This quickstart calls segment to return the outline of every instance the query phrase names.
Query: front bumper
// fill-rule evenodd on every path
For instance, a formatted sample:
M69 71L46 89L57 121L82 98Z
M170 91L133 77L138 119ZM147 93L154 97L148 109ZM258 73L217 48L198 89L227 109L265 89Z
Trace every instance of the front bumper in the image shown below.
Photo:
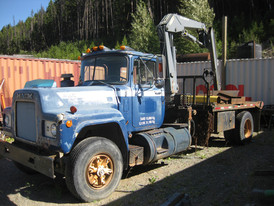
M55 178L54 169L54 161L56 157L56 155L46 156L44 156L27 151L15 145L11 144L7 142L1 142L0 140L0 156L2 156L9 159L17 162L21 164L47 176L53 178Z

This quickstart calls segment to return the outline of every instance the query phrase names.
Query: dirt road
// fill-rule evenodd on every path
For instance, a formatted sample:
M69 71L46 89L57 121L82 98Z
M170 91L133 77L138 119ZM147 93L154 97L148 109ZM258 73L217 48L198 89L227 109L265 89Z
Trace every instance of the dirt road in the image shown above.
M264 205L273 205L273 201L265 198L262 199L252 193L252 189L274 189L274 176L269 174L257 175L256 171L274 171L274 131L265 130L264 132L257 133L250 144L244 146L232 147L226 145L223 137L213 137L208 148L198 147L192 146L190 150L182 154L170 157L150 166L133 168L128 175L128 177L123 179L115 192L109 197L103 200L87 204L81 203L71 195L62 179L53 180L39 174L29 176L21 172L15 167L11 161L4 159L0 159L0 205L46 206L51 205L108 205L160 205L175 193L187 193L190 197L193 206L200 205L239 205L243 206Z

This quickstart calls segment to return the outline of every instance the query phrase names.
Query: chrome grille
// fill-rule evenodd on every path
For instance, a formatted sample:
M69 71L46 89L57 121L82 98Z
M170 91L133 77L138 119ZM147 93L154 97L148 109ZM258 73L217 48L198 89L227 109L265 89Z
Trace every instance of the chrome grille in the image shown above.
M17 137L30 141L35 142L36 140L36 123L35 104L32 102L17 102L16 105L16 131Z

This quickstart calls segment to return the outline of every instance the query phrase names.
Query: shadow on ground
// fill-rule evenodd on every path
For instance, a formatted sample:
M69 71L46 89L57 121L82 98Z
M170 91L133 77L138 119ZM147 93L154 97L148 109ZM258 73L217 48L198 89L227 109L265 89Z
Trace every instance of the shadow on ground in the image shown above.
M72 197L67 189L64 181L60 177L54 180L47 177L38 173L34 175L28 175L24 173L17 169L13 162L6 159L0 159L0 201L0 205L17 205L10 201L8 196L12 194L19 194L27 199L32 200L44 202L55 203L79 203L79 201ZM21 197L15 197L16 200ZM25 205L24 203L22 204L19 205Z
M249 145L232 147L223 152L205 160L198 164L183 170L178 169L179 172L147 186L124 197L112 202L106 205L160 205L175 193L188 193L191 199L192 205L273 205L273 199L262 198L252 193L252 189L274 189L274 176L257 176L253 173L257 171L274 171L274 132L266 131L257 135ZM211 138L211 146L224 147L225 143L224 138ZM177 156L183 160L184 156ZM164 167L168 170L168 165Z
M253 189L274 189L274 176L257 176L253 173L259 170L274 170L274 132L265 131L265 132L258 134L250 144L244 146L232 147L210 158L206 159L195 165L186 169L181 169L186 155L176 155L172 157L179 162L178 167L178 172L163 179L147 185L141 189L136 191L124 190L117 190L116 193L124 193L124 196L111 202L107 199L93 203L92 205L159 205L176 192L189 194L193 206L194 205L266 205L251 193ZM50 203L65 204L69 203L75 205L81 203L71 195L67 189L63 179L59 178L56 181L39 174L31 176L26 175L18 170L11 161L4 159L0 159L0 195L1 205L16 205L9 198L9 196L19 194L26 199L32 201ZM145 172L152 171L160 167L164 170L168 170L170 165L158 163L153 165L133 168L126 178L133 178ZM226 143L218 138L213 138L211 144L222 147ZM188 153L190 154L196 151L193 147Z

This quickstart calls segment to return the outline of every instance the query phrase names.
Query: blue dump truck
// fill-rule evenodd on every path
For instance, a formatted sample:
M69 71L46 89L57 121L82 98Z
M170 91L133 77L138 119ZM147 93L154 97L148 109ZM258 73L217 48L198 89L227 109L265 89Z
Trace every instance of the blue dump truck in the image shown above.
M216 55L213 30L207 31L204 24L175 14L167 14L157 27L161 44L162 55L142 53L122 45L121 50L112 50L104 46L95 47L81 56L81 70L80 79L76 86L71 86L71 79L67 85L64 81L61 88L53 87L54 83L44 81L42 86L37 81L28 83L26 87L14 92L12 106L5 109L3 113L3 132L8 136L14 138L14 143L0 142L0 155L12 160L19 169L27 173L39 172L54 179L58 173L64 176L69 190L76 197L85 202L101 199L110 195L119 184L123 171L137 165L147 165L169 156L186 150L192 144L192 139L206 142L211 133L224 132L225 136L228 141L241 144L251 139L253 131L258 130L260 111L262 107L262 102L245 102L243 99L221 91L218 87L218 72L216 68ZM185 37L194 41L208 48L212 53L212 69L206 69L202 76L178 77L176 71L176 52L173 42L173 33L180 33ZM209 94L205 96L202 102L195 92L191 95L179 94L178 83L179 78L203 79L207 88L212 80L217 83L216 99ZM187 33L186 29L197 29L199 33L199 40Z

